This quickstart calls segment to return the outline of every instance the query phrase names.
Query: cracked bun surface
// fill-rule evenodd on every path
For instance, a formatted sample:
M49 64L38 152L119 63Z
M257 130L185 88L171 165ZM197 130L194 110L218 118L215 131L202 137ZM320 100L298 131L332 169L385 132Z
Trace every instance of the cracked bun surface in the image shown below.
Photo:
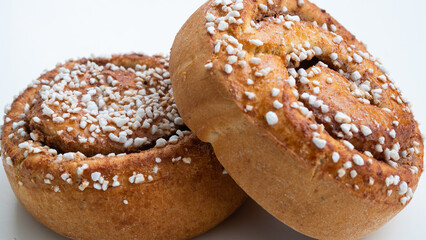
M168 68L168 58L160 56L148 56L137 54L130 54L101 58L71 60L40 76L5 109L5 123L2 129L1 154L5 170L13 190L22 205L37 219L45 225L60 234L73 239L187 239L198 235L217 225L237 209L245 199L246 195L226 173L216 158L210 144L201 142L185 125L180 117L174 102Z
M356 38L325 11L306 0L253 0L215 1L211 0L197 10L185 24L176 37L172 49L170 63L171 77L177 106L185 123L202 140L211 143L219 160L238 184L256 201L278 219L301 233L320 239L356 239L367 235L387 222L410 202L423 169L423 140L409 105L378 59L372 56Z

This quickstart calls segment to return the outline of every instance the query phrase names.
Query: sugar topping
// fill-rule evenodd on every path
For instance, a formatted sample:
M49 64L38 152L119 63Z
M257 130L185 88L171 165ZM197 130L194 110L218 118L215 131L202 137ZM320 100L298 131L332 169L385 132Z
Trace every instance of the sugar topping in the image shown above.
M114 56L110 58L100 58L72 60L44 74L30 85L26 91L36 94L23 107L22 113L13 118L8 117L10 106L5 109L7 131L12 132L7 136L7 141L16 145L18 151L23 157L46 158L54 164L73 161L77 164L75 172L63 170L59 172L45 172L42 182L55 192L61 192L61 186L57 183L74 184L81 191L90 188L100 191L106 191L111 187L121 187L127 177L130 184L150 183L156 180L160 170L160 166L155 166L151 171L135 172L129 176L116 175L99 170L93 170L89 160L106 160L113 157L119 158L135 152L139 152L154 147L160 148L178 142L190 133L186 128L182 119L179 115L173 98L167 57L148 57L136 54ZM14 167L16 163L3 148L1 154L8 166ZM192 158L183 156L176 156L175 159L181 159L183 164L191 164ZM152 161L158 164L163 161L155 156Z
M170 75L167 69L168 63L166 58L158 59L149 66L145 64L126 67L109 63L105 64L98 60L84 60L80 62L71 62L44 76L39 81L39 96L29 109L30 128L36 136L50 134L46 136L39 136L45 139L46 143L64 151L74 152L79 151L89 156L100 153L104 154L136 151L141 148L152 145L160 138L172 136L183 124L173 100ZM61 131L52 133L42 130L54 126ZM73 159L72 154L64 154L65 159L69 160ZM102 146L109 146L104 150ZM165 144L157 144L161 147ZM61 140L66 139L66 143Z
M279 120L277 115L276 113L271 111L272 112L268 112L265 116L267 123L272 126L278 123Z
M334 170L334 177L351 184L356 191L363 185L370 189L382 181L371 176L365 179L358 176L366 174L364 168L374 163L373 159L381 161L396 169L413 160L420 151L411 139L402 143L398 136L401 131L401 125L397 115L399 111L411 113L409 105L400 95L400 91L396 88L379 60L368 53L359 41L347 38L347 32L334 22L308 21L302 10L308 3L297 1L297 6L271 1L258 1L252 5L243 0L234 0L226 1L216 0L206 15L206 32L215 32L210 35L214 43L213 53L217 56L206 63L206 69L219 67L232 79L244 74L243 91L237 93L244 103L243 110L246 114L260 116L266 127L287 124L288 111L300 114L309 127L304 129L304 134L310 139L309 144L322 151L329 157ZM385 118L380 119L373 116L370 121L362 119L333 102L347 96L348 105L356 103L366 107L375 106ZM323 36L321 41L311 38L302 38L294 33L303 28L317 32ZM282 69L274 69L274 60L269 59L281 59L287 71L281 75ZM249 11L257 13L252 19L245 20L244 15ZM401 194L400 202L404 204L412 198ZM386 190L385 194L394 193L400 190L392 188ZM343 91L343 96L333 96L336 91ZM265 38L262 34L272 29ZM223 54L224 66L219 60ZM385 122L390 118L392 126ZM418 174L416 170L412 167L412 172ZM406 191L403 184L401 192ZM342 149L349 154L342 154ZM364 114L368 114L367 110L363 110Z

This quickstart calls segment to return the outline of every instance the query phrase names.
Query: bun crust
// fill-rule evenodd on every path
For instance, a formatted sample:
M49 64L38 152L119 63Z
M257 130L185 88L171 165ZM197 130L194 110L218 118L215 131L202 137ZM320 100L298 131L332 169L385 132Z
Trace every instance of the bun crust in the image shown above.
M149 57L137 54L129 54L104 58L84 59L68 62L43 75L16 98L7 112L2 133L2 155L4 167L15 195L27 210L43 224L62 235L76 239L188 239L207 231L218 224L238 208L247 196L224 171L209 144L202 142L183 125L174 104L168 72L168 59L160 56ZM126 141L114 138L110 133L122 137L122 131L127 131ZM129 117L124 124L113 117ZM68 109L64 104L72 105L74 96L77 104ZM90 101L84 101L85 95L91 93ZM75 79L73 71L80 71ZM94 110L92 100L99 108Z
M354 36L323 10L306 0L268 1L239 0L228 4L210 0L194 13L176 36L171 52L170 67L175 99L180 113L189 128L195 132L200 139L211 143L219 160L238 184L256 201L278 219L301 233L320 239L356 239L367 235L381 226L402 210L412 197L423 169L423 140L409 106L391 80L378 60L370 55L362 44Z

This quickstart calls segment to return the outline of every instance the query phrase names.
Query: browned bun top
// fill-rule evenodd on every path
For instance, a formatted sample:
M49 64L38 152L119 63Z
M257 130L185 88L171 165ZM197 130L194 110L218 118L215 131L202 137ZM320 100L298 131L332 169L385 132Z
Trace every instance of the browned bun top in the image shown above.
M80 152L90 157L97 154L128 153L155 146L158 139L163 139L158 143L161 144L183 126L182 120L179 116L173 99L167 59L159 56L150 57L134 54L123 56L115 56L111 58L83 59L75 61L70 61L42 75L39 79L37 84L40 89L34 97L33 101L26 109L26 120L33 140L41 142L61 152Z
M210 59L205 62L205 70L226 88L246 118L269 134L290 152L315 169L313 175L322 174L332 176L337 184L361 197L391 204L406 204L412 197L423 168L423 140L408 103L390 78L378 59L372 56L356 38L328 14L310 2L301 0L260 0L212 1L205 4L202 10L205 17L205 32L201 34L208 44ZM195 26L193 21L186 26Z
M161 56L147 56L139 54L127 54L101 58L85 58L78 60L71 60L42 75L14 100L11 106L5 108L5 124L2 129L2 156L7 166L14 167L19 182L28 180L27 184L36 186L51 187L56 191L60 191L59 186L66 184L75 184L81 191L90 186L90 179L93 179L93 188L104 191L111 186L116 187L124 184L126 177L130 183L150 182L162 177L158 170L163 158L175 162L181 160L187 164L191 163L191 158L169 149L168 145L177 145L187 150L192 141L196 141L196 137L188 131L177 111L174 101L168 69L168 58ZM196 144L196 148L202 148L201 144ZM138 173L142 169L146 173ZM29 179L40 178L36 181ZM146 169L140 166L147 165Z

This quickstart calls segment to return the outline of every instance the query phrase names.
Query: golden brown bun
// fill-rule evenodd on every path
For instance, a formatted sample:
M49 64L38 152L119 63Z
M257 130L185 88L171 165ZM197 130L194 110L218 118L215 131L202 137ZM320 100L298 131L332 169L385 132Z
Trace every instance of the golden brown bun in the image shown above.
M183 125L174 105L168 71L168 60L160 56L151 57L135 54L114 56L110 58L84 59L68 62L43 75L23 92L7 110L2 136L2 154L4 167L13 190L24 207L36 218L48 227L64 236L77 239L188 239L207 231L229 216L245 199L245 194L226 173L216 158L210 145L201 141ZM121 131L127 131L125 142L109 136L110 133L122 136ZM107 116L129 118L124 123ZM143 124L147 119L151 125ZM111 81L107 76L114 76ZM86 118L87 124L81 123ZM92 95L84 97L88 92Z
M370 55L356 38L324 11L308 1L286 0L260 1L240 0L236 2L209 1L194 13L177 35L172 48L170 66L175 99L181 115L189 128L195 132L200 139L211 143L219 160L238 184L256 201L278 219L301 233L320 239L354 239L363 237L380 227L398 213L411 199L423 169L423 141L410 109L377 60Z

